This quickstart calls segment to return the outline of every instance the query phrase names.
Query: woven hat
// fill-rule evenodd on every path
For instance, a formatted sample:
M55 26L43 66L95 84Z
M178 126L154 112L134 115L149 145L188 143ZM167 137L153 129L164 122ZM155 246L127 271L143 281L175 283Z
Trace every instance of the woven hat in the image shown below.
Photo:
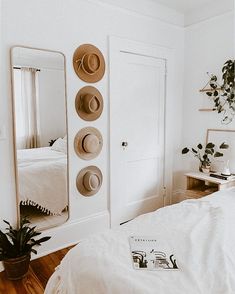
M75 104L76 110L79 116L83 119L87 121L93 121L99 118L103 110L103 98L100 92L94 87L90 86L86 86L79 90L79 91L76 96Z
M76 49L73 56L73 63L74 69L79 78L85 82L94 83L102 79L103 76L105 71L105 61L103 55L99 49L93 45L89 44L83 44Z
M85 196L91 196L97 193L99 190L102 184L102 173L98 167L94 166L89 166L87 167L82 169L77 176L76 183L77 188L80 193Z
M102 136L100 132L95 128L91 127L87 127L80 130L75 137L74 142L74 148L77 155L81 158L86 160L90 160L98 156L101 151L103 144Z

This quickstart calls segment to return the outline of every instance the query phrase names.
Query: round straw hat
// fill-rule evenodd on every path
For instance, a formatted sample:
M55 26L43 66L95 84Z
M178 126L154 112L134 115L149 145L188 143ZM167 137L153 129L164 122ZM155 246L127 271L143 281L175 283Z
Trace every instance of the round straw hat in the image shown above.
M95 128L91 127L87 127L80 130L75 137L74 142L74 148L77 155L81 158L86 160L90 160L93 159L98 156L101 151L103 144L102 136L100 132Z
M85 196L91 196L96 194L99 190L102 184L102 173L98 167L94 166L89 166L87 167L82 169L77 176L76 183L77 188L80 193Z
M75 104L76 110L79 116L83 119L87 121L93 121L99 118L102 113L103 109L103 98L100 92L94 87L90 86L86 86L79 90L79 91L76 96Z
M85 82L94 83L102 79L103 76L105 72L105 61L103 55L99 49L93 45L89 44L83 44L76 49L73 56L73 63L74 69L79 78Z

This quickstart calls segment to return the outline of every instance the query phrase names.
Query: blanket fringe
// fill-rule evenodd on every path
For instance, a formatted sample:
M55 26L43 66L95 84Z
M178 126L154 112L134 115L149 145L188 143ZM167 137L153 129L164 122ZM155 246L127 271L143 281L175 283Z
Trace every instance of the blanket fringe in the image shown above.
M26 206L26 205L30 205L35 207L44 213L46 213L48 215L57 216L62 214L60 213L54 213L52 212L48 209L29 199L27 200L21 201L20 204Z

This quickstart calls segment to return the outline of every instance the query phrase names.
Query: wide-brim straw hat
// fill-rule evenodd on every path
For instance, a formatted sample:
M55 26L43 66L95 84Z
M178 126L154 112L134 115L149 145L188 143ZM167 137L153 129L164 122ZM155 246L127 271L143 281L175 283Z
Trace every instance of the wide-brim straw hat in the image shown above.
M81 158L85 160L89 160L93 159L98 156L102 149L103 143L102 135L101 134L98 129L97 129L93 127L87 127L80 130L75 137L74 142L74 148L77 155Z
M102 173L98 167L94 166L89 166L82 169L77 176L76 183L77 188L80 193L85 196L91 196L96 194L99 190L102 184L103 179L102 174Z
M73 63L74 69L76 73L80 79L86 82L93 83L97 82L102 79L103 76L105 72L105 61L103 55L99 49L93 45L91 44L83 44L76 49L73 56Z
M89 121L93 121L99 118L102 113L103 109L103 98L100 92L94 87L90 86L86 86L82 88L81 88L77 94L76 96L75 105L76 110L79 116L84 120Z

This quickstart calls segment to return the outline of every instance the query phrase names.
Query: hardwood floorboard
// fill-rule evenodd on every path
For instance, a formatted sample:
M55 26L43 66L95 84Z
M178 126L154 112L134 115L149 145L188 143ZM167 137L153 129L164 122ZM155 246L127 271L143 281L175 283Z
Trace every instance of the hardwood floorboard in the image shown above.
M5 272L0 272L0 294L43 294L46 285L48 280L54 271L55 267L57 267L62 259L66 254L72 247L69 247L53 253L41 258L31 261L29 271L27 275L24 279L16 281L10 281L6 279Z

